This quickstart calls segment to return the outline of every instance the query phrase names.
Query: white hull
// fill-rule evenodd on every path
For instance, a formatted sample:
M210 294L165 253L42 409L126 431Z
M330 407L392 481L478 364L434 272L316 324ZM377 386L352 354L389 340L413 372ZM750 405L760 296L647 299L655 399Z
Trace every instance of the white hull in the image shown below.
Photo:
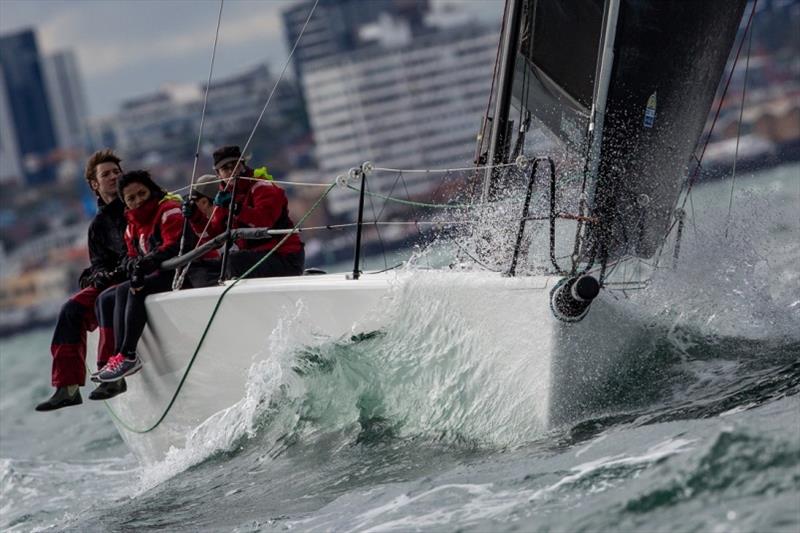
M481 344L490 363L482 376L516 392L513 398L537 420L533 432L576 417L591 406L593 391L597 391L625 356L630 344L638 342L638 329L601 292L584 321L568 325L554 318L550 309L550 291L559 278L548 276L506 278L494 273L413 273L366 275L356 282L338 274L242 281L226 295L172 408L157 429L143 434L130 431L115 419L119 432L143 462L159 461L171 447L184 448L187 436L206 419L243 399L252 363L271 358L276 333L296 316L315 337L336 340L385 328L398 309L411 307L425 297L443 314L433 320L457 322ZM149 323L138 348L145 365L140 373L128 379L128 392L108 402L117 416L128 426L141 430L152 426L168 407L224 287L213 287L154 295L147 300ZM430 311L423 306L419 311L422 315Z

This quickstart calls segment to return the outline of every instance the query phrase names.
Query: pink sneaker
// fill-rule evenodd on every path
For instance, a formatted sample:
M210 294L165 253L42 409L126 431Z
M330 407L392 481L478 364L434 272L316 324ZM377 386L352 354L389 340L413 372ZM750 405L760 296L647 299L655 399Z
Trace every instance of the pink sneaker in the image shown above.
M127 376L134 374L140 370L142 366L141 360L137 357L130 359L120 353L112 357L99 373L97 376L100 382L112 382L117 381Z

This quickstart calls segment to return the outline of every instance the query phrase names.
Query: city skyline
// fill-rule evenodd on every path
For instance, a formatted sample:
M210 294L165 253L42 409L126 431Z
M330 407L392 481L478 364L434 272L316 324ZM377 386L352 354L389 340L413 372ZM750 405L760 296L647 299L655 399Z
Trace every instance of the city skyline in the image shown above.
M457 4L482 9L445 11L441 0L414 4L403 0L373 0L372 9L361 9L361 0L321 0L293 58L266 116L256 117L275 83L314 0L251 2L226 0L227 20L223 18L219 52L233 41L245 46L248 32L262 20L255 14L242 26L235 8L265 9L270 21L258 30L279 24L261 44L255 31L259 58L249 62L242 53L230 70L223 67L225 54L218 54L206 102L204 95L213 36L202 44L191 22L166 34L162 26L186 5L200 6L192 20L215 23L220 3L210 0L184 3L98 2L91 5L127 23L101 24L77 10L59 15L57 7L86 8L86 1L25 3L19 6L53 6L52 20L72 19L73 27L62 27L65 46L53 45L53 23L0 32L0 150L0 182L32 185L25 195L8 195L0 209L0 264L23 286L12 293L44 287L51 296L53 282L68 287L75 277L64 277L64 269L77 268L86 261L81 235L96 206L94 196L84 184L82 169L87 154L105 146L122 154L126 168L149 168L165 188L179 192L197 175L210 170L213 147L247 142L246 150L257 166L266 164L277 180L319 184L367 160L389 169L465 168L482 155L475 147L475 138L487 107L499 33L500 1ZM791 37L800 9L777 2L764 7L765 16L756 19L753 44L731 75L731 90L719 102L721 114L703 162L704 176L723 177L738 160L740 171L800 159L797 44ZM359 201L352 191L335 190L308 223L319 226L355 220ZM423 174L407 174L400 185L409 200L428 201L442 191L442 199L462 186L447 172L443 188ZM332 265L353 250L347 236L308 236L308 256ZM126 43L146 39L149 32L133 35L137 22L126 19L124 9L145 5L157 36L124 54ZM371 191L391 195L401 176L375 172L370 181ZM113 109L97 117L97 91L107 95L111 83L122 83L131 91L114 93ZM293 209L305 213L317 199L297 187L289 191ZM109 49L85 47L112 32L122 35ZM14 0L0 0L0 31L14 25L5 15ZM366 248L387 245L379 233L366 231ZM394 233L392 247L417 233L412 227ZM83 100L88 100L94 116L83 136L80 125L87 115ZM81 24L97 25L98 32L72 39ZM397 217L403 208L389 208L376 216ZM196 147L201 118L205 119L199 152ZM147 64L146 76L130 66ZM185 70L168 69L177 60ZM491 19L485 6L498 8Z
M211 0L192 1L170 0L159 2L99 2L88 0L26 2L22 0L1 0L0 5L0 34L4 35L31 28L35 31L43 54L74 50L85 84L89 118L96 118L115 113L123 101L152 92L169 83L199 83L207 79L220 4ZM298 2L294 0L225 0L213 78L228 77L265 63L278 75L288 55L281 13ZM499 20L502 10L502 0L439 0L432 3L436 10L458 9L485 20ZM286 76L294 76L290 68ZM124 27L114 21L124 21Z

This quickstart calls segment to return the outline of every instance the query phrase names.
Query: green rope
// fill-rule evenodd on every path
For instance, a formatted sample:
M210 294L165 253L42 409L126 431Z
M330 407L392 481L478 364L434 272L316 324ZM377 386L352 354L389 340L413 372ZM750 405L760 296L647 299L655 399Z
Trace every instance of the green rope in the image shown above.
M398 198L380 194L375 192L365 191L366 195L380 198L389 201L406 205L420 207L437 208L444 209L453 208L453 209L457 208L461 209L474 207L474 204L437 204L421 202L417 202L409 200L405 200ZM360 189L351 185L347 185L348 188L352 190L360 193Z
M144 429L139 429L132 427L120 418L106 400L104 404L114 420L127 430L136 433L142 434L150 432L157 428L163 421L173 406L183 386L196 359L224 298L230 290L236 286L240 280L245 278L271 256L295 231L287 234L263 257L242 275L234 280L220 295L185 371L167 407L155 423ZM297 230L326 197L335 186L335 182L330 184L321 196L303 216L292 230Z

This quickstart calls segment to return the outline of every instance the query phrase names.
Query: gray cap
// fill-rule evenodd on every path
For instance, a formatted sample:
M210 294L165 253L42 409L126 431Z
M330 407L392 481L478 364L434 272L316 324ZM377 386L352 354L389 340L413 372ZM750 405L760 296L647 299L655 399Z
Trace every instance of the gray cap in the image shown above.
M196 199L200 195L209 199L213 199L219 190L219 185L220 179L214 175L208 174L200 177L195 181L194 186L189 197Z

